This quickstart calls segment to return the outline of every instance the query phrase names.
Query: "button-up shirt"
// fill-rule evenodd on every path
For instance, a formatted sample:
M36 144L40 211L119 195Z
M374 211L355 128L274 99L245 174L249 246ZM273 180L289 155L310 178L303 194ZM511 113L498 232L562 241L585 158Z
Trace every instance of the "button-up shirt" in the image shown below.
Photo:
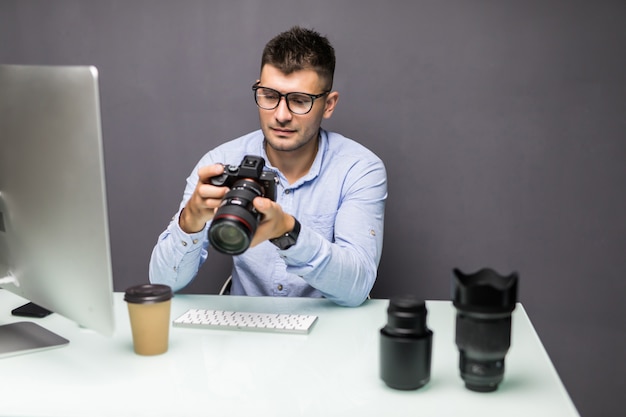
M209 244L207 232L210 222L198 233L187 234L179 227L179 215L194 191L198 180L198 168L212 164L239 165L246 154L261 156L266 160L266 168L276 173L279 179L276 200L285 212L291 214L301 222L301 230L296 244L285 250L280 250L268 240L233 258L231 295L325 297L340 305L358 306L366 299L374 284L382 250L385 200L387 196L387 182L384 164L374 153L358 143L339 134L321 130L318 153L308 173L291 185L282 173L270 164L265 151L263 131L258 130L217 147L203 156L189 176L179 210L166 229L159 237L151 257L149 273L151 282L165 284L177 291L189 284L196 276L200 267L208 258L212 249Z

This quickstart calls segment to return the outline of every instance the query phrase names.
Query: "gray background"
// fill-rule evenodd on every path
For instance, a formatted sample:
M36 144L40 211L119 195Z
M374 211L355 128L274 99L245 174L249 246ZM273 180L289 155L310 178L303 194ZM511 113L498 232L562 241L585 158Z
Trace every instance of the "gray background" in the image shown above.
M626 198L626 1L358 1L322 0L303 2L283 0L157 1L1 1L0 6L0 62L27 64L93 64L99 68L112 245L116 291L147 279L147 263L155 240L177 208L186 177L201 155L212 147L259 127L250 87L258 75L261 49L269 38L295 24L312 27L331 38L338 56L335 88L342 93L336 113L324 126L366 144L385 161L390 176L384 252L373 297L386 297L410 291L428 299L449 299L451 271L456 266L469 273L487 265L504 274L517 271L521 276L520 297L581 415L622 416L621 388L626 370L625 296ZM204 269L189 291L216 293L229 268L229 258L221 257Z

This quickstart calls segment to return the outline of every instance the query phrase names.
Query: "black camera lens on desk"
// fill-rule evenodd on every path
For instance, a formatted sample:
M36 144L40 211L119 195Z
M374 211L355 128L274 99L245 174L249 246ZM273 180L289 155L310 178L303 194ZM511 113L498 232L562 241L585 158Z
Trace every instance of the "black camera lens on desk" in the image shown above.
M402 390L414 390L428 384L430 377L433 332L426 326L427 309L424 301L411 296L392 298L387 309L388 319L387 325L380 330L380 377L391 388Z
M485 268L474 274L466 274L454 268L453 303L456 308L456 344L459 350L459 367L461 376L469 390L480 392L491 392L497 389L504 376L504 364L511 340L511 314L516 305L518 277L516 273L506 276L501 276L491 269Z

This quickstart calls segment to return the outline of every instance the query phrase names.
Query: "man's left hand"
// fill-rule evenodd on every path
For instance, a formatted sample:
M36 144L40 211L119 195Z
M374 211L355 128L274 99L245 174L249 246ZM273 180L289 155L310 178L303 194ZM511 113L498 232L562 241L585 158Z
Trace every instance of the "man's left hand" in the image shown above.
M279 204L267 198L261 197L256 197L253 202L255 208L263 215L259 223L255 234L249 247L253 247L266 240L279 237L292 230L295 225L295 217L284 212Z

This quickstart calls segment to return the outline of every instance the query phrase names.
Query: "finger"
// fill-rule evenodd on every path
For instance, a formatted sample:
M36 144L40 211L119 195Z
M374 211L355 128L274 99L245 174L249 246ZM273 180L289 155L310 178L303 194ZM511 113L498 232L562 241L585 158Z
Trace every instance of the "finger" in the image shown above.
M263 197L255 197L253 201L253 205L257 210L258 211L264 215L270 214L266 212L271 209L271 200L267 198Z
M260 221L259 221L257 229L251 241L250 247L254 247L263 241L267 240L267 233L271 228L272 216L275 216L275 213L272 209L272 200L262 197L256 197L253 201L253 205L258 212L262 214Z
M214 165L209 165L201 167L198 170L199 182L206 184L208 184L210 179L213 177L221 175L224 171L224 166L221 164L212 164Z
M203 199L214 199L219 201L223 199L225 195L228 191L228 187L219 187L208 184L202 183L199 182L196 189L196 193Z

